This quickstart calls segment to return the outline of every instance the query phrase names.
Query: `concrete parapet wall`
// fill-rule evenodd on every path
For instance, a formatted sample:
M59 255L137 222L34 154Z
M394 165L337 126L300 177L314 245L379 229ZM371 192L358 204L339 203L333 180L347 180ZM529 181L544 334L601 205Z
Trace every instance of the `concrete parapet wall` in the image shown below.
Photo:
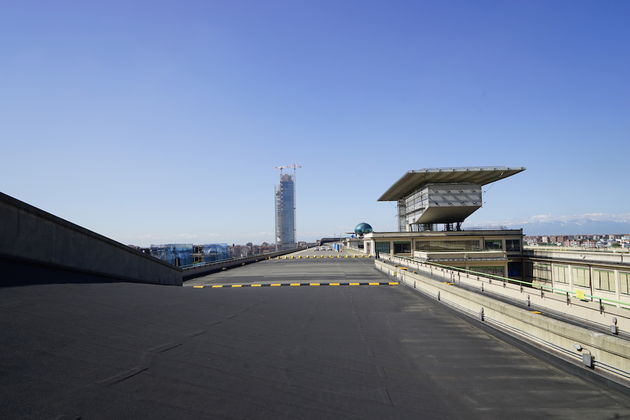
M0 192L0 257L14 259L29 263L105 276L123 280L156 284L175 285L182 285L182 271L143 253L20 201Z
M556 250L547 248L541 249L528 247L523 250L523 257L547 259L554 261L574 261L582 263L608 264L617 264L630 266L630 252L624 251L611 252L573 249L560 249Z
M414 272L387 262L376 260L375 264L377 269L397 278L404 284L459 310L490 325L522 339L572 362L582 363L582 354L592 354L594 361L594 370L625 384L630 386L630 341L613 335L595 331L543 315L535 311L527 310L476 292L455 286L451 280L439 281L431 278L429 273L420 271ZM579 344L582 348L581 352L575 348Z

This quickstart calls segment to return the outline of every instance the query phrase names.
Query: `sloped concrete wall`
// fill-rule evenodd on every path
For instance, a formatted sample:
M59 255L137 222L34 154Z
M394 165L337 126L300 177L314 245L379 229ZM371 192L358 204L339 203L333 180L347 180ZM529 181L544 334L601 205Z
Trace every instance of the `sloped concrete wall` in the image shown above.
M122 280L157 284L174 285L182 285L182 272L178 269L129 247L86 229L4 194L0 193L0 257L7 259L14 259L29 263L105 276Z

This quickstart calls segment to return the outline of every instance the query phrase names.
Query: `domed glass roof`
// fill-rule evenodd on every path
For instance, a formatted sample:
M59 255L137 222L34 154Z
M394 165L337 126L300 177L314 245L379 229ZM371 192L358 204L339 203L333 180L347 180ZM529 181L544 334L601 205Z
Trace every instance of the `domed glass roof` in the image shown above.
M355 228L354 230L355 234L360 235L373 232L373 230L371 226L367 223L363 222L364 223L359 223Z

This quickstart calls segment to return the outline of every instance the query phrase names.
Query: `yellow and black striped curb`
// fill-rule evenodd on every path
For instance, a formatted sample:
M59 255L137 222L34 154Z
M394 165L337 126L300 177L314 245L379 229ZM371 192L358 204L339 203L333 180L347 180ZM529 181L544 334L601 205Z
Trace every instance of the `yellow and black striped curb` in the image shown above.
M257 283L249 284L234 284L212 285L194 285L193 288L234 288L257 287L280 287L287 286L291 287L310 286L398 286L400 282L300 282L298 283L271 283L255 284Z
M284 259L282 260L291 259L350 259L373 258L369 255L306 255L302 256L301 254L297 256L279 256L272 259Z

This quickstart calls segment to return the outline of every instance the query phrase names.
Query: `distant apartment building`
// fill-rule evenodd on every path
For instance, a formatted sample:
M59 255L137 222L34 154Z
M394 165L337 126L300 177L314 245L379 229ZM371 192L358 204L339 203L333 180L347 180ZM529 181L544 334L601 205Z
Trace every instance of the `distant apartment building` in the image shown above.
M256 245L250 242L248 244L242 245L233 244L230 248L231 254L233 258L239 258L268 253L276 251L276 245L265 242L259 245Z
M547 246L574 248L630 248L630 235L624 234L582 234L578 235L553 235L525 236L524 241L529 246Z

